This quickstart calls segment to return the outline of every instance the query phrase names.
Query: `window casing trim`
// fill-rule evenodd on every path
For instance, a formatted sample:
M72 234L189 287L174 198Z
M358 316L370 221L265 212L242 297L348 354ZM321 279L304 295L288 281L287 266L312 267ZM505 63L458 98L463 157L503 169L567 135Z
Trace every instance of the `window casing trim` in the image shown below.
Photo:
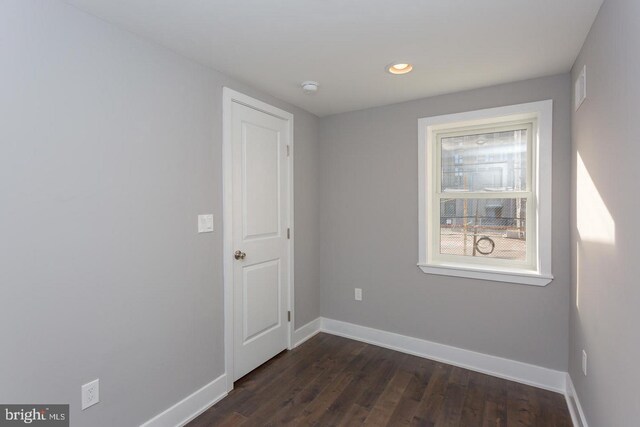
M426 273L544 286L552 280L551 261L552 123L553 104L551 100L543 101L419 119L419 253L418 266ZM439 233L431 233L436 228L432 222L440 215L433 210L440 209L439 203L429 206L430 202L437 199L432 193L437 189L441 193L439 168L440 156L438 140L445 133L496 129L530 122L532 131L528 136L529 166L526 191L513 192L513 195L529 196L527 207L527 231L535 237L527 240L527 263L493 259L488 264L485 257L480 261L461 256L432 256L431 249L438 247L435 243ZM466 192L461 194L455 192L456 198L503 198L507 193L495 193ZM437 150L437 156L430 155Z

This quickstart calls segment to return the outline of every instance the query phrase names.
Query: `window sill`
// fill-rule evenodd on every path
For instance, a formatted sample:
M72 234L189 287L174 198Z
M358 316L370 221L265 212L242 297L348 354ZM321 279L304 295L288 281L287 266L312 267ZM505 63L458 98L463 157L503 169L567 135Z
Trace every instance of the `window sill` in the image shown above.
M552 275L545 275L534 271L514 270L486 269L461 265L433 264L418 264L419 268L425 273L430 274L468 278L504 282L527 285L538 286L546 286L554 279Z

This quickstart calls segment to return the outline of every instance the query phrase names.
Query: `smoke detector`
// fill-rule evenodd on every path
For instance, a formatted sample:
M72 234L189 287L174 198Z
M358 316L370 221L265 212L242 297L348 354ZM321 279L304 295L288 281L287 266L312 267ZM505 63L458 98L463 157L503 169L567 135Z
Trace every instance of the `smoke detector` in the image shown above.
M304 81L301 85L302 88L305 93L310 95L314 94L318 91L319 85L319 83L315 81Z

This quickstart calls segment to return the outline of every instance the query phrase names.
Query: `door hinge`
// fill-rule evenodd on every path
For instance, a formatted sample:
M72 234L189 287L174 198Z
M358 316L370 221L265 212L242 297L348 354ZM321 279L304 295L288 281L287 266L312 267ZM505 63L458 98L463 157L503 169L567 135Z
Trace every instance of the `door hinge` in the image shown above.
M291 322L291 311L288 311L288 322Z
M287 157L290 156L290 145L287 145L286 148Z
M290 239L290 228L287 228L287 239Z

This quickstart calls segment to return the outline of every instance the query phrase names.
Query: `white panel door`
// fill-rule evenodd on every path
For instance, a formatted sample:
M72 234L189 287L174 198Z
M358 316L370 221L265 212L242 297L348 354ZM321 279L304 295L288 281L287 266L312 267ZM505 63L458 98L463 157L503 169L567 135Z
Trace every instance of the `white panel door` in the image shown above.
M231 116L231 128L233 176L233 226L232 235L234 254L233 280L234 326L234 382L286 348L288 332L289 246L287 231L289 224L289 171L287 159L287 147L290 139L288 122L233 101Z

